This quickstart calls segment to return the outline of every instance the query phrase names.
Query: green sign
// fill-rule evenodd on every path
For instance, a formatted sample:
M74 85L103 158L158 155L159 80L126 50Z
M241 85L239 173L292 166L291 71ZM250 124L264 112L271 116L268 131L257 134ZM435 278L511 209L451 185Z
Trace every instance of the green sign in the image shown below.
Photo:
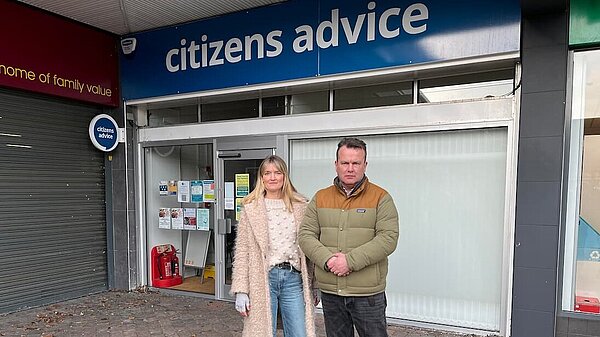
M600 1L596 0L570 0L570 18L569 41L569 45L581 45L600 44Z

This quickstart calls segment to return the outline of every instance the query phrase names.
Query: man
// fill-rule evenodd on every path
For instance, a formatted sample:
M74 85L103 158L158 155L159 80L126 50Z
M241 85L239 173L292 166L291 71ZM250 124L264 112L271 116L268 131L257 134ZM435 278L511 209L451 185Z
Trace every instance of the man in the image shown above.
M354 336L354 327L361 337L372 336L387 336L385 287L388 268L387 257L395 250L399 234L398 214L391 196L382 188L369 182L365 174L367 165L366 156L366 145L362 140L355 138L345 138L338 143L335 165L337 175L332 186L318 191L309 204L300 228L298 237L300 247L308 258L316 264L315 272L318 285L322 293L322 301L327 337L341 337Z

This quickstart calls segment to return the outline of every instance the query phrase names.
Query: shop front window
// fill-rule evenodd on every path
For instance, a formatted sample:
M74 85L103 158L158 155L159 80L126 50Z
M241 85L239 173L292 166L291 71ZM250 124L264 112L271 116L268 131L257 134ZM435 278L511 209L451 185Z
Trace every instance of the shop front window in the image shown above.
M148 110L148 126L153 127L158 127L176 125L194 123L198 123L198 109L196 105L184 105L186 106L151 109Z
M460 100L479 99L511 95L513 91L513 77L514 69L510 69L454 76L448 76L437 78L426 79L418 81L419 89L418 103L426 103L447 102Z
M311 92L301 93L295 94L290 96L290 114L297 114L329 111L329 91L317 91L315 92Z
M209 294L215 294L214 214L215 210L213 163L213 149L212 144L149 147L144 149L145 169L145 186L148 284L153 287Z
M360 138L367 142L368 162L367 175L370 181L385 188L393 198L399 213L400 225L400 238L396 249L389 259L386 294L388 302L387 316L400 319L496 332L500 330L502 293L505 217L507 141L507 128L483 129L365 136ZM330 185L335 175L332 163L339 138L292 140L290 146L290 163L291 177L300 192L311 198L318 189Z
M400 82L376 85L342 88L334 90L334 110L339 110L398 105L409 104L413 104L413 82L408 81L406 82Z
M575 311L600 314L600 144L600 75L600 51L587 51L574 53L573 84L570 129L568 175L565 221L563 286L562 309L568 311Z
M303 114L401 105L434 103L484 99L513 96L515 91L514 74L514 67L483 71L450 76L438 76L409 80L397 76L382 78L372 78L341 81L333 81L311 84L208 96L171 102L166 107L164 103L152 103L148 109L147 120L142 121L141 126L156 127L234 120L261 118Z
M252 99L247 99L224 102L208 103L201 104L201 122L206 122L227 120L251 118L259 118L259 98L250 98Z

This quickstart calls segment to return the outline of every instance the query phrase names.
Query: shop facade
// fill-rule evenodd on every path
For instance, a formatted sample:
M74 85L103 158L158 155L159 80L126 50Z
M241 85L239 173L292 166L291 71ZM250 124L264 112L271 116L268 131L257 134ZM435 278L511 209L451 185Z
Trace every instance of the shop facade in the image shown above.
M360 136L368 145L369 179L386 188L393 195L401 218L401 237L397 250L390 258L387 294L389 320L444 329L509 336L511 319L520 100L520 3L483 1L456 4L380 1L376 2L290 1L281 4L123 37L125 44L136 47L121 56L121 75L125 115L136 127L131 134L135 163L138 283L166 291L228 300L235 235L242 197L252 189L260 160L273 153L287 160L294 183L308 198L333 180L336 143L344 136Z
M115 283L111 281L112 267L108 261L115 251L108 251L112 227L111 182L110 159L91 144L88 132L89 121L97 114L114 114L119 102L117 37L15 2L0 1L0 34L2 42L0 57L0 188L0 245L6 257L5 264L0 273L0 312L4 313L72 298L106 290Z

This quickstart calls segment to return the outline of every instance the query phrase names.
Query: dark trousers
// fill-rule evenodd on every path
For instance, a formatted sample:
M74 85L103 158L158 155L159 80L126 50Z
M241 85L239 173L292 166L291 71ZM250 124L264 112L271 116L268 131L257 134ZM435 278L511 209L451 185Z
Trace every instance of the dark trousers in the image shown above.
M362 297L346 297L323 293L321 298L327 337L353 337L355 327L360 337L387 337L387 326L385 314L387 303L385 292L374 295Z

